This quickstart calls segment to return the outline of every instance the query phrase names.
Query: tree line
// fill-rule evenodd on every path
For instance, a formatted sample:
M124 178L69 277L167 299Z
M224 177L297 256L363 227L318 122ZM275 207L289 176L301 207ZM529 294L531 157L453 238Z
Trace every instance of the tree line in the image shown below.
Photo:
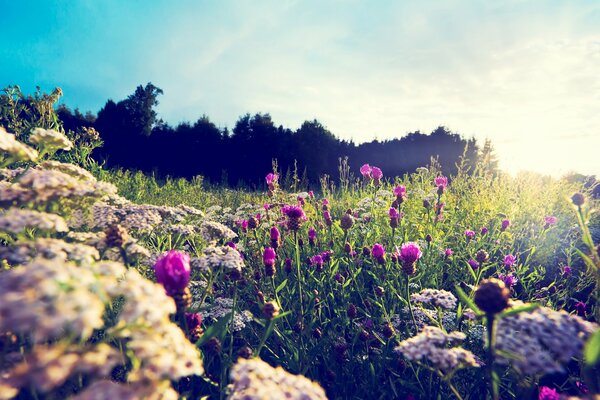
M96 116L91 113L83 114L64 105L56 109L66 131L75 131L82 126L93 127L100 133L105 145L95 150L95 158L105 161L107 166L141 170L158 176L191 177L202 175L208 182L232 185L262 185L264 176L272 167L272 160L276 158L280 171L284 172L295 169L311 184L318 183L321 175L337 176L341 158L347 157L353 174L359 176L358 168L365 163L376 165L389 177L411 172L430 163L431 157L436 157L445 174L454 173L461 156L465 155L469 164L475 164L482 155L482 150L474 138L467 139L440 126L428 135L417 130L397 139L382 141L375 140L360 144L338 138L317 120L308 120L295 130L276 125L268 113L245 114L239 118L231 131L226 127L219 127L204 115L194 122L183 122L173 127L159 118L156 109L162 90L152 84L137 87L134 93L119 102L108 100ZM491 154L491 145L486 142L486 151Z

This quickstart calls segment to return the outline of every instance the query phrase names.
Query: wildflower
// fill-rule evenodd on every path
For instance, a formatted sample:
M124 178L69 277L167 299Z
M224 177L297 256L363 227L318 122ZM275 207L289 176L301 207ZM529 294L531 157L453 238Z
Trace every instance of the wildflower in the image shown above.
M464 234L468 241L469 240L473 240L475 237L475 232L467 229L467 230L464 231Z
M324 211L323 213L323 217L327 226L332 226L333 222L330 214L329 211Z
M378 263L383 264L385 261L385 250L383 246L383 245L377 243L375 244L374 244L371 250L372 257L376 259Z
M203 255L199 258L194 260L194 266L205 272L208 271L217 271L221 268L225 269L233 279L237 279L241 276L244 266L244 262L241 255L237 250L227 246L221 246L217 247L213 246L209 246L203 249Z
M259 219L258 219L255 217L250 217L248 220L248 229L255 229L258 227Z
M503 219L501 223L501 232L504 232L511 224L510 220L508 219Z
M42 149L47 152L53 152L57 150L72 150L73 144L64 134L59 132L52 129L48 130L40 128L36 128L32 130L32 134L28 137L30 142L38 145Z
M43 231L67 232L69 229L64 219L57 215L27 209L11 208L3 214L0 214L0 231L8 232L14 234L22 233L26 228L36 228Z
M323 211L327 211L329 209L329 205L330 203L328 199L327 198L323 198L322 201L322 209Z
M298 206L287 205L282 208L282 213L287 216L288 219L287 224L289 230L296 231L300 228L302 221L306 220L306 216L303 209Z
M324 261L322 256L318 254L310 258L310 263L315 266L317 271L320 272L324 271L323 270Z
M586 312L586 308L587 306L585 302L579 301L574 306L577 313L577 315L582 316L580 317L585 317Z
M358 314L357 308L354 304L350 303L347 309L347 316L351 319L352 319L356 318Z
M279 178L278 174L272 173L268 173L270 174L267 174L265 179L269 190L274 191Z
M411 295L411 300L414 302L426 304L430 304L435 307L438 307L446 309L454 309L456 306L457 300L455 296L451 293L445 290L429 289L423 289L420 293L416 293Z
M354 219L351 213L345 212L342 216L340 220L340 225L342 229L346 232L352 227L354 223Z
M429 199L423 199L423 207L428 210L431 208L431 201L430 203Z
M4 153L8 154L8 159L11 161L35 161L38 156L38 152L32 148L16 140L14 135L8 133L4 128L0 126L0 153Z
M377 167L372 167L371 174L372 172L372 176L376 185L380 182L383 176L383 173L381 169Z
M332 251L328 250L327 250L323 252L322 251L321 255L325 263L331 261L331 257L333 253ZM331 246L331 243L330 244Z
M563 267L563 276L568 276L572 274L572 268L569 266L567 265Z
M580 391L583 394L587 394L589 393L589 389L585 383L581 381L576 381L576 386Z
M403 341L393 350L397 353L401 354L407 359L413 361L427 360L435 367L445 372L449 372L462 367L479 367L474 355L469 351L459 347L446 348L447 346L461 342L466 336L460 332L455 332L447 333L437 327L431 326L425 326L419 334L409 339Z
M482 264L488 260L489 256L489 255L485 250L481 249L476 254L476 261L480 264Z
M518 278L515 276L511 274L506 275L504 274L499 274L498 276L498 280L499 279L505 283L506 287L510 288L515 285L518 281Z
M390 226L394 229L398 227L400 219L401 219L401 214L393 207L389 209L389 218L390 218L389 222Z
M239 359L230 371L231 387L231 392L228 400L252 399L265 398L282 399L327 400L324 390L317 383L313 382L301 375L293 375L287 372L280 367L274 368L258 358L251 359Z
M158 282L162 284L170 295L180 292L186 288L190 279L190 258L188 254L175 250L171 250L157 260L154 266L154 269Z
M399 251L400 258L402 262L402 268L404 272L408 275L414 274L416 270L416 265L417 261L421 258L422 254L421 250L418 244L414 242L407 242L402 245Z
M504 256L503 262L505 267L508 268L512 268L515 264L517 260L517 259L514 255L510 254L508 254Z
M446 259L450 259L451 258L453 254L453 250L451 248L447 248L443 253L443 254Z
M314 199L314 193L312 190L308 192L308 196L310 199Z
M434 179L434 183L437 188L438 194L439 195L441 196L444 192L448 184L448 180L447 177L443 176L438 176Z
M369 164L365 164L360 168L360 172L364 178L371 178L372 170L372 169Z
M581 207L585 202L585 196L581 193L577 192L579 193L572 194L574 195L571 198L571 202L572 200L573 204L579 207Z
M560 399L560 395L558 393L556 389L552 389L548 387L544 386L542 386L541 388L540 386L538 398L540 400L558 400Z
M274 276L276 271L275 266L276 257L276 253L274 249L270 247L268 247L264 249L263 256L263 261L265 268L265 275L268 276Z
M292 262L291 258L286 258L284 261L284 269L287 274L291 273L292 269Z
M407 198L407 192L406 187L402 185L398 185L393 189L393 193L396 197L398 204L402 204Z
M510 292L502 280L491 278L490 279L482 280L475 292L474 299L475 303L480 309L488 314L496 314L507 308L510 296Z
M480 265L479 264L476 260L470 259L469 258L468 263L473 270L477 270L478 269Z
M279 246L280 240L280 236L281 238L280 232L276 226L272 226L270 230L270 236L271 246L276 250Z
M236 238L238 235L226 226L220 223L212 221L205 220L203 221L200 229L203 237L206 241L210 243L214 243L220 240L228 241Z
M483 237L484 236L489 232L489 229L485 226L481 228L480 233Z
M545 222L544 228L547 229L556 224L558 220L558 218L554 216L545 216L544 219L544 224Z
M298 205L303 206L305 203L304 197L301 196L297 196L297 201Z
M188 336L191 342L194 343L198 341L203 334L202 323L202 315L199 313L185 313L186 328L188 332Z

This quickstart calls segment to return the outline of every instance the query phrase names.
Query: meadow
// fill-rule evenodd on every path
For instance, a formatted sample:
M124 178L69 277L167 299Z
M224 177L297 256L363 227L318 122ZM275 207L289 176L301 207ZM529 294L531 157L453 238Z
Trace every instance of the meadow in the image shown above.
M16 126L0 128L0 301L0 399L264 399L453 399L526 399L593 398L600 390L600 330L600 266L597 203L588 184L526 173L514 177L463 163L456 174L447 177L435 162L401 177L386 176L373 159L356 178L342 162L339 177L323 177L319 190L298 187L298 178L284 181L276 163L265 175L264 191L255 192L206 186L201 178L160 180L131 170L106 170L89 156L102 140L93 129L65 132L51 110Z

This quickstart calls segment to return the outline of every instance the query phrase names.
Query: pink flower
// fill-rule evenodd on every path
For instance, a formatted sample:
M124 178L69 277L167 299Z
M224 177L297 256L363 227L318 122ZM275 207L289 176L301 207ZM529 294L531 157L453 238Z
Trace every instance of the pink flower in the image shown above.
M558 393L556 389L552 389L548 387L544 386L542 386L539 391L538 400L558 400L560 399L560 395Z
M510 254L507 254L504 258L503 262L506 268L510 268L516 263L517 259L514 255Z
M558 220L558 218L554 216L546 216L544 217L544 221L545 223L544 228L547 229L552 226L556 224Z
M278 174L270 173L266 175L266 184L270 186L278 181Z
M502 232L506 230L511 224L510 220L508 219L504 219L501 224L501 230Z
M277 227L273 226L270 230L270 235L271 241L274 241L278 242L280 238L280 232Z
M392 206L389 210L389 217L393 219L398 219L400 215L398 211L394 208Z
M185 318L188 331L192 331L197 328L201 326L202 322L202 314L198 313L189 313L185 312Z
M480 231L480 233L482 236L486 235L489 231L490 230L486 227L482 227Z
M314 193L313 191L309 191L308 194L309 198L313 199L314 197Z
M266 202L263 206L263 208L266 210L264 211L268 211L270 209L270 205L267 203Z
M498 274L498 279L502 280L508 288L512 287L513 286L518 282L518 278L515 276L511 274L506 275L502 274Z
M407 190L406 192L406 187L402 185L397 185L393 190L394 195L397 197L405 197Z
M372 169L369 164L365 164L360 168L360 172L363 176L365 178L369 177L370 178L372 173Z
M563 267L563 276L567 276L571 275L572 271L572 269L569 265Z
M402 262L406 264L413 264L421 258L422 254L421 250L418 244L414 242L407 242L402 245L399 252Z
M465 237L469 240L473 240L475 237L475 232L471 230L465 230L464 233Z
M273 266L275 262L276 258L276 253L274 249L270 247L268 247L264 249L263 256L263 261L265 266Z
M443 176L438 176L434 179L434 183L437 188L443 192L443 190L447 187L448 183L448 181L447 177Z
M453 253L453 250L449 248L448 248L444 251L444 255L447 259L448 258L452 257Z
M377 181L381 180L382 176L383 178L383 173L381 169L377 167L372 167L371 171L372 173L373 178Z
M373 245L372 250L371 252L373 257L379 260L380 259L382 259L385 255L385 250L383 246L383 245L377 243Z
M585 317L586 311L587 306L586 303L580 301L576 303L574 307L577 312L578 315L582 317Z
M287 205L282 208L282 213L288 217L289 218L300 219L304 219L307 217L306 216L303 210L300 206Z
M190 259L189 255L183 252L175 250L171 250L159 258L154 265L154 271L158 282L164 286L167 294L172 295L182 292L187 286L190 280L190 275L191 271L190 264Z

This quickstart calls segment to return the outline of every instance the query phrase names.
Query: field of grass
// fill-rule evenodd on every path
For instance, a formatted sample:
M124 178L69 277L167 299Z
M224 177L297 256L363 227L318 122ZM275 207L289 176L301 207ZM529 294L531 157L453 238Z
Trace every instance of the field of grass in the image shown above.
M324 178L320 190L304 191L280 183L278 171L267 171L264 193L204 186L202 180L158 180L140 173L104 170L91 159L80 138L41 128L22 136L0 131L0 352L0 399L106 399L294 398L387 399L559 399L559 395L591 398L600 391L598 368L600 349L599 319L600 258L597 240L597 201L583 184L528 173L513 177L481 168L447 177L434 163L404 177L388 177L376 167L364 166L359 180Z

